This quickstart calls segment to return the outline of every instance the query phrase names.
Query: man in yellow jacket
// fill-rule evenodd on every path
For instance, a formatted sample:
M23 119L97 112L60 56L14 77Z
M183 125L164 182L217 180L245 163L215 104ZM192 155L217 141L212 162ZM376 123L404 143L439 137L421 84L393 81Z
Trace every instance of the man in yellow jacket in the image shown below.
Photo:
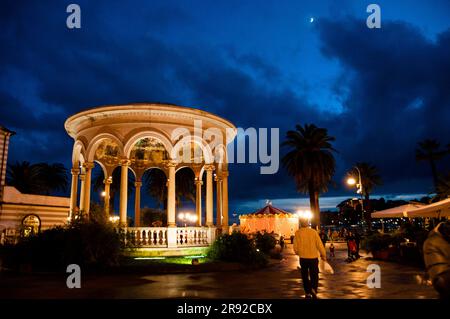
M308 222L304 220L300 220L300 228L296 231L294 239L294 244L293 246L295 254L299 255L299 260L301 269L301 273L306 299L317 298L317 293L319 277L319 255L325 262L326 258L326 251L317 231L309 227Z

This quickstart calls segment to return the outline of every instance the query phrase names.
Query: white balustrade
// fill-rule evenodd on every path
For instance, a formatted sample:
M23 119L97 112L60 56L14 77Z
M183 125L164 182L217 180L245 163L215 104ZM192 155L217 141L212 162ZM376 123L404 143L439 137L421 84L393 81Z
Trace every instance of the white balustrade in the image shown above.
M168 232L166 227L129 227L125 229L126 241L134 247L167 247L168 238L167 237ZM178 227L176 231L176 242L178 247L187 247L206 246L210 244L209 232L207 227Z

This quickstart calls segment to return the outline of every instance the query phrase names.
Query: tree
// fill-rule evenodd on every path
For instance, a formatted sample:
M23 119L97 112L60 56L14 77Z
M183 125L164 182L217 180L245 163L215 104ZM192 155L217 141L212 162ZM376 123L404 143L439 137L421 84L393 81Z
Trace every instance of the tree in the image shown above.
M438 181L437 190L436 189L437 195L437 199L442 200L447 198L450 197L450 172L445 175L439 177Z
M112 177L112 182L110 185L110 214L114 208L114 204L117 194L120 194L121 170L120 167L113 170ZM105 187L104 183L105 177L102 169L101 171L94 176L93 183L94 191L99 192L103 191ZM128 174L128 188L127 192L130 196L132 191L134 181L132 177L132 174Z
M59 163L47 164L49 163L40 163L36 164L38 168L40 177L45 192L48 196L52 191L66 192L68 184L68 172L64 165Z
M287 170L288 174L294 177L298 192L309 193L311 210L313 214L312 224L320 225L320 221L319 194L328 190L328 186L335 172L335 159L333 153L337 151L332 147L332 143L336 139L328 134L327 129L318 127L313 124L304 124L306 126L296 125L296 130L291 130L287 132L286 139L281 145L289 147L289 151L282 159L282 164Z
M158 209L162 206L166 210L167 200L167 186L166 188L167 178L163 171L157 169L153 169L144 175L143 182L144 188L149 195L154 198L158 205ZM195 176L191 169L183 168L176 173L176 206L179 207L183 199L186 199L192 202L195 202L195 187L194 182Z
M13 186L21 192L27 194L49 195L53 192L66 192L68 185L68 173L66 168L62 164L56 163L53 164L43 163L30 164L27 160L22 162L17 162L14 164L9 164L7 170L7 184Z
M418 143L419 147L416 150L416 161L428 161L430 165L433 179L434 187L436 191L439 181L437 169L436 162L446 155L448 151L446 150L441 150L439 142L433 139L426 139L423 141Z
M355 167L352 168L348 174L350 178L350 176L357 180L359 179L359 172L361 175L362 193L364 204L364 217L368 226L369 232L371 229L371 218L372 208L370 200L370 195L372 192L374 187L382 184L382 180L380 175L379 175L377 167L369 163L363 162L355 163Z

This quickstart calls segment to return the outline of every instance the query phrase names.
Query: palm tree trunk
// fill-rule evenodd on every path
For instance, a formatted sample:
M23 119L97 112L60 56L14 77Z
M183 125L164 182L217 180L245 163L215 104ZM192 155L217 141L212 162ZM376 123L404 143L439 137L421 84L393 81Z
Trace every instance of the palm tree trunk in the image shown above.
M438 175L436 165L433 159L430 159L430 164L432 172L433 179L435 191L437 190L438 184Z
M316 224L316 228L320 228L321 225L320 220L320 214L319 197L319 192L315 192L315 207L316 211L314 212Z
M320 217L318 214L318 192L315 191L314 187L312 182L309 182L308 191L310 199L310 207L312 215L312 217L311 224L313 228L317 228L315 227L320 224Z

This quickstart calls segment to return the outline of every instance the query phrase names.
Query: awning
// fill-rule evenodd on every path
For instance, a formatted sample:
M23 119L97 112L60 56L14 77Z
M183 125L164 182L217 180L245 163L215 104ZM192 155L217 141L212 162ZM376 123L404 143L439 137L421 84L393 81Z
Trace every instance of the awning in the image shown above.
M419 208L413 209L408 210L407 213L408 217L414 218L415 217L433 217L437 218L442 217L446 217L450 216L450 198L444 200L424 206Z
M411 204L412 203L380 211L375 212L371 214L372 218L397 218L410 217L407 215L407 211L419 208L420 208L426 205L418 203L417 203Z

